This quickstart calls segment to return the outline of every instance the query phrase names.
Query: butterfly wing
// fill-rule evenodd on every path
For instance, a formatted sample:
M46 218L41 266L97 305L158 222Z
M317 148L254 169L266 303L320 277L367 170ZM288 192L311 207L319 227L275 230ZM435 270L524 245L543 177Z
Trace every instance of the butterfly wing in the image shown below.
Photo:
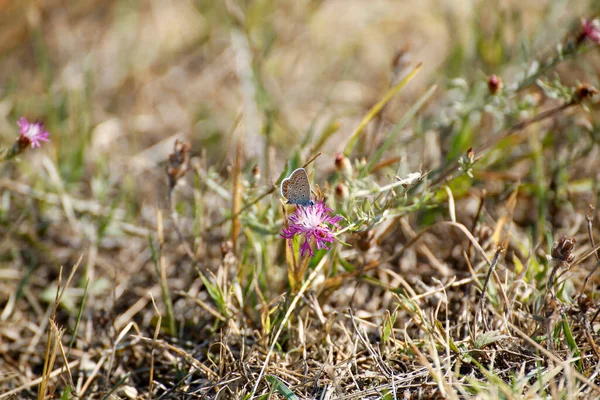
M289 194L290 180L291 179L287 178L283 180L281 184L281 194L284 198L289 199Z
M304 206L312 205L311 196L311 190L309 181L308 176L304 168L297 168L291 175L289 179L288 197L288 203L296 204Z

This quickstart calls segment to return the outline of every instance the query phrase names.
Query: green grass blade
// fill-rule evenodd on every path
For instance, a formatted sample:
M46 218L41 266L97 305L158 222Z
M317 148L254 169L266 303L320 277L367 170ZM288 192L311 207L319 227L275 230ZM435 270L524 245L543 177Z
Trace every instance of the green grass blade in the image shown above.
M581 358L580 359L581 354L576 341L572 334L569 324L565 315L563 313L562 318L563 325L563 330L567 344L573 356L578 358L576 363L577 369L581 372L583 372L583 366Z
M269 383L273 385L274 389L280 393L282 395L288 400L299 400L299 398L280 380L276 377L275 376L267 375L266 378Z
M389 149L391 145L395 142L400 132L421 108L426 101L430 98L437 88L438 86L434 85L414 103L404 115L400 121L396 124L394 128L389 134L383 145L379 147L373 156L371 157L366 169L361 172L361 178L367 175L381 159L385 151Z
M78 312L74 329L72 335L71 340L68 347L67 358L68 357L77 337L78 329L83 312L86 303L89 287L89 283L90 281L88 277L84 289L83 297Z
M61 397L61 400L67 400L71 399L71 393L72 389L71 386L67 385Z
M389 100L409 82L410 82L421 68L422 64L419 64L401 81L390 89L380 101L372 107L360 123L351 136L344 150L344 155L348 157L352 152L360 135L366 126L381 110Z
M341 126L340 122L336 120L327 125L321 134L312 148L312 153L321 149L321 148L330 137L338 131Z

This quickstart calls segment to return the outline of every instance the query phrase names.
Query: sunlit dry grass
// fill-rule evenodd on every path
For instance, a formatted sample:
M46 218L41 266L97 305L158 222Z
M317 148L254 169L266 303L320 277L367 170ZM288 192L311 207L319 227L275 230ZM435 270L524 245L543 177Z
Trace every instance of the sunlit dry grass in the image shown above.
M2 164L0 207L0 398L285 398L330 399L599 397L598 211L598 78L600 74L600 48L581 22L600 13L598 6L588 1L485 2L433 1L144 1L51 1L0 2L0 140L9 149L18 134L17 119L43 120L52 141ZM310 257L300 255L301 240L284 240L281 235L295 209L280 197L279 183L302 165L307 169L315 200L322 199L340 219L334 244Z

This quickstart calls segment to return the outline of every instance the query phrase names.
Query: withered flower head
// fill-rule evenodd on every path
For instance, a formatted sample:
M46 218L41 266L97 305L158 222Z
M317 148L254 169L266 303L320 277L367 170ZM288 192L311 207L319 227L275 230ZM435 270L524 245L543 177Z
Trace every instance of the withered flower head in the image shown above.
M567 237L563 236L556 242L554 244L551 251L551 256L553 259L561 261L569 264L574 261L575 255L571 253L573 252L576 241L576 239L572 237Z
M224 257L233 250L233 245L232 241L223 241L222 243L221 241L220 248L222 257Z
M189 163L189 151L191 147L189 143L178 139L175 142L173 152L169 156L169 160L167 168L168 182L171 189L176 185L178 180L186 174L190 168Z
M598 94L598 90L594 87L588 84L582 84L577 87L577 88L574 95L574 100L578 102L581 102L590 98Z
M584 313L591 309L594 305L594 303L586 294L582 293L580 295L576 297L576 301L580 312Z

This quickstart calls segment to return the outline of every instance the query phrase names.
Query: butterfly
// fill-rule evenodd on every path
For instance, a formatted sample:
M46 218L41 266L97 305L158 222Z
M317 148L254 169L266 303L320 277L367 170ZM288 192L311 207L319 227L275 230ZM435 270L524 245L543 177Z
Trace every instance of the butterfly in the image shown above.
M287 199L287 204L294 204L304 206L311 206L315 204L311 199L311 189L307 173L304 168L298 168L287 178L282 181L281 186L281 195Z

